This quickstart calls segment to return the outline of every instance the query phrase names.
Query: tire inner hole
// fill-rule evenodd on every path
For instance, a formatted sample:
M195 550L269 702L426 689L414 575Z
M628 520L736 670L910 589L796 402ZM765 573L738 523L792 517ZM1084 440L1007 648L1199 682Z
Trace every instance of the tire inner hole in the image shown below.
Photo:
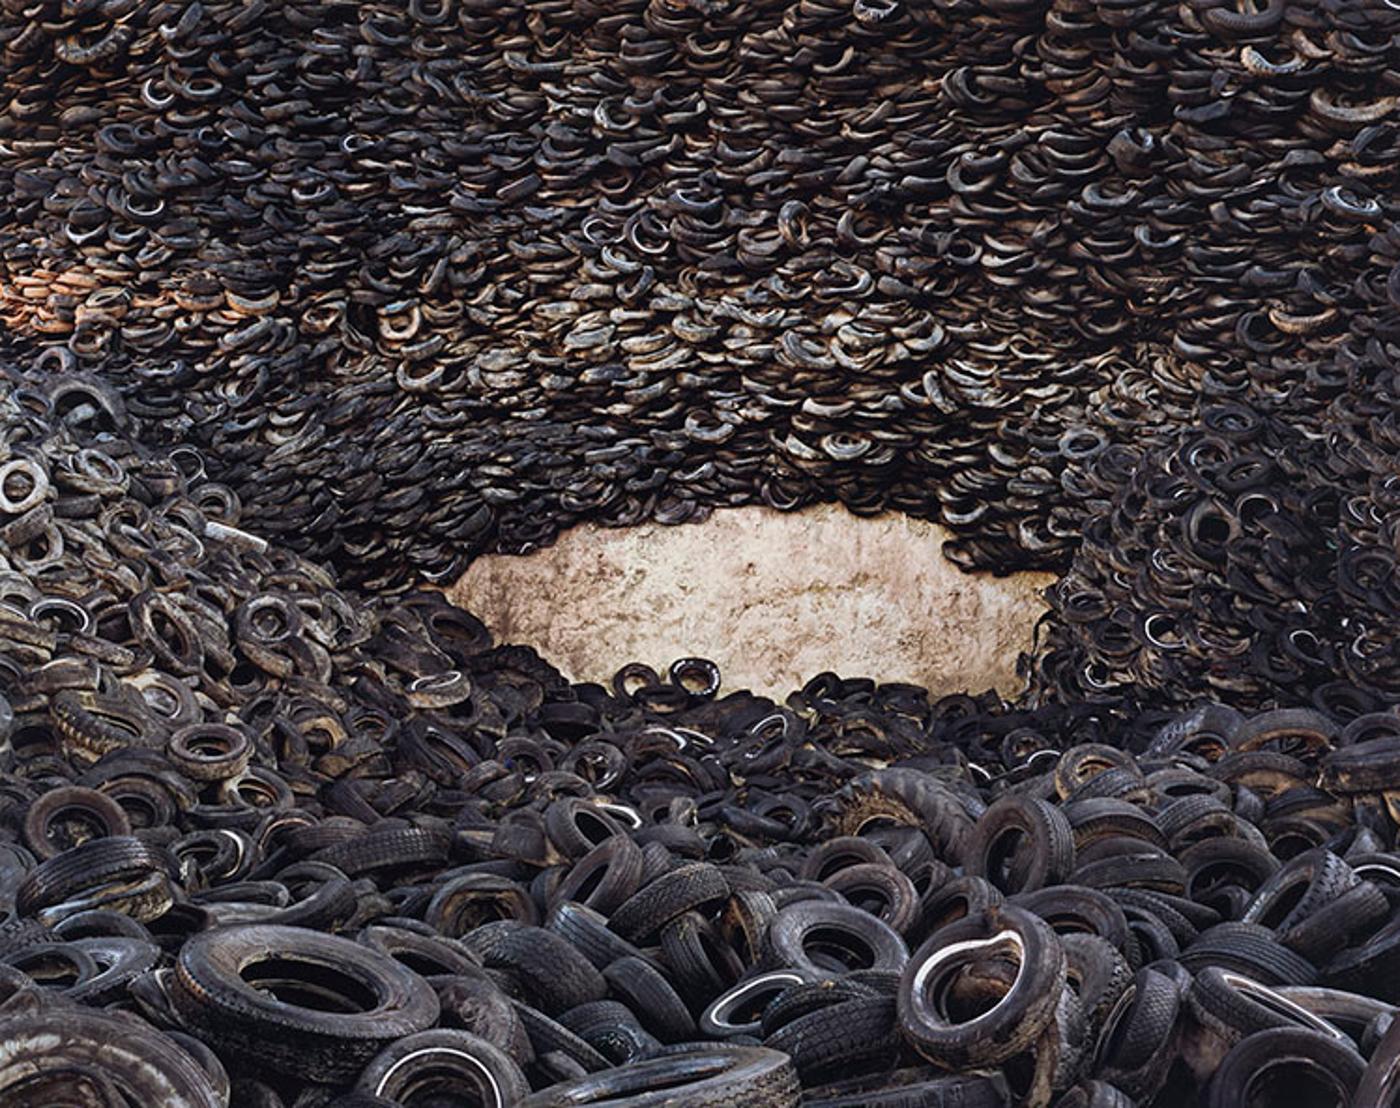
M332 968L294 959L271 958L248 965L239 975L251 987L289 1005L328 1013L355 1014L371 1011L377 1006L377 998L372 990L349 976Z
M45 837L52 845L65 850L106 834L105 824L92 813L79 806L59 808L50 819L45 829Z
M1260 1072L1249 1084L1245 1103L1248 1108L1343 1108L1350 1100L1329 1075L1321 1071L1316 1064L1305 1062L1276 1062Z
M1019 829L1010 828L995 836L988 851L987 860L987 872L992 883L1004 890L1018 890L1026 883L1031 862L1030 852L1027 848L1030 844L1029 836Z
M809 932L803 940L803 949L809 960L820 968L840 973L873 967L875 963L874 949L863 938L839 929L824 927L818 927Z

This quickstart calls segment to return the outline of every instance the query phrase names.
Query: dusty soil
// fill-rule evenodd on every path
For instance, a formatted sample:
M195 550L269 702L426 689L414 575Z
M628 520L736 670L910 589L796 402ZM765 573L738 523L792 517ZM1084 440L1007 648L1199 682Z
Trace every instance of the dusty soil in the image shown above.
M1016 655L1030 646L1033 624L1045 607L1040 592L1055 578L1048 574L1025 573L1002 578L964 574L939 555L946 529L895 514L864 520L828 504L792 515L757 507L717 511L703 524L674 527L647 525L622 530L582 526L565 533L554 546L525 557L491 556L478 559L448 594L482 618L501 641L528 642L575 680L607 681L620 665L635 659L660 667L688 652L710 657L720 665L727 689L744 688L781 696L820 671L916 682L938 693L994 687L1006 695L1017 692Z

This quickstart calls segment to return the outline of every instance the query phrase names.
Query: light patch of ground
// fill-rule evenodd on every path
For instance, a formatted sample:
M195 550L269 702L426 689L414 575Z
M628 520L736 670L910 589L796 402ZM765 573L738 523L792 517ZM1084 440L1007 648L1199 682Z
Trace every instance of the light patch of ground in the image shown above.
M620 666L635 659L662 668L678 657L695 653L719 663L726 690L745 688L779 698L822 670L923 684L936 694L993 687L1009 696L1021 689L1015 670L1017 654L1030 648L1034 623L1045 608L1040 592L1055 579L1050 574L966 575L940 556L940 545L950 534L938 525L897 515L859 519L833 504L782 514L759 507L715 511L703 524L615 529L581 526L564 533L555 545L525 557L491 556L479 558L448 594L483 620L501 642L528 643L573 679L607 682Z

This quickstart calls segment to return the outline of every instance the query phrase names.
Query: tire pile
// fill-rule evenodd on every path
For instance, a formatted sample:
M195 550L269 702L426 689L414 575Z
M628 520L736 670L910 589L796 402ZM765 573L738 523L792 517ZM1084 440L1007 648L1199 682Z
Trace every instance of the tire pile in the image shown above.
M7 1105L407 1108L452 1105L1038 1106L1389 1104L1400 1051L1399 715L1355 698L1247 714L1217 702L1175 716L1111 701L1030 708L824 674L780 703L722 687L711 662L682 658L663 676L641 663L622 668L611 686L571 685L527 647L494 646L481 624L428 591L374 600L339 591L326 571L248 532L234 493L206 476L198 450L154 451L125 437L119 397L97 382L12 371L0 390L8 456L0 466L0 731L0 1099Z
M1042 1108L1363 1108L1400 1103L1400 318L1400 9L1374 0L618 0L408 0L407 4L0 0L0 1103L114 1108L438 1108L446 1104ZM610 686L572 685L529 647L502 645L434 590L483 550L528 551L579 520L686 522L729 504L795 509L816 499L943 520L960 566L1061 572L1020 703L822 674L782 702L722 688L711 662L624 666Z
M1400 257L1394 235L1400 12L1380 0L986 0L617 0L436 0L411 4L13 0L0 7L0 318L28 344L62 343L121 387L146 436L195 445L286 545L382 589L453 579L480 550L528 551L576 522L691 521L717 506L839 500L857 513L890 509L941 520L959 532L949 556L992 571L1067 567L1088 524L1122 489L1148 449L1222 399L1246 404L1313 437L1330 434L1328 405L1390 373ZM1359 476L1323 470L1344 498L1367 494ZM1394 427L1367 432L1394 463Z

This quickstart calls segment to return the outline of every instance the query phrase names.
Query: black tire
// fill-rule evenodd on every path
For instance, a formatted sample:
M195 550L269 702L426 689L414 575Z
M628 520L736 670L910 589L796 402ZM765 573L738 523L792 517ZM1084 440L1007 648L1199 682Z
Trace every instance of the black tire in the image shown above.
M405 1037L385 1047L366 1065L357 1082L357 1090L405 1105L424 1097L465 1099L469 1094L483 1108L511 1108L528 1095L530 1087L518 1065L494 1044L462 1030L428 1030Z
M1243 918L1243 922L1259 924L1280 934L1334 900L1358 883L1358 879L1344 860L1324 848L1297 855L1268 879L1257 891Z
M863 774L847 784L835 797L837 811L833 822L837 834L857 835L868 825L878 822L889 822L921 830L927 838L939 860L952 865L961 864L966 841L972 830L973 822L961 797L945 784L925 773L908 768L890 768Z
M577 1035L616 1065L622 1065L649 1056L661 1048L662 1044L640 1025L634 1013L617 1000L600 1000L586 1003L559 1015L558 1023Z
M1355 1042L1363 1045L1367 1032L1379 1020L1389 1021L1397 1011L1395 1006L1387 1002L1352 992L1317 986L1280 986L1275 991L1319 1018L1344 1031Z
M553 903L572 901L582 903L605 915L613 911L638 890L642 882L643 860L641 849L626 835L617 835L602 842L573 863L565 877L552 891L550 898Z
M1352 1101L1356 1108L1394 1108L1400 1101L1400 1019L1392 1019L1371 1055L1362 1077L1355 1090Z
M1400 918L1396 918L1358 947L1340 952L1325 967L1324 982L1332 987L1379 998L1392 1003L1400 1003Z
M1318 970L1306 959L1278 943L1270 931L1257 925L1245 923L1223 923L1205 931L1180 954L1180 963L1195 974L1209 966L1218 966L1267 985L1310 985L1318 979Z
M23 823L24 840L38 860L47 860L84 841L100 838L127 837L131 836L131 827L126 813L117 802L105 794L89 788L69 786L50 789L29 804Z
M1337 1105L1379 1106L1377 1101L1353 1099L1367 1066L1363 1058L1347 1045L1322 1033L1298 1028L1277 1028L1255 1033L1231 1048L1208 1085L1204 1102L1207 1108L1237 1108L1244 1104L1256 1108L1291 1108L1302 1103L1323 1103L1318 1094L1333 1096Z
M519 983L525 1000L531 1005L552 1016L587 1002L601 999L606 995L607 986L599 971L571 944L553 932L537 927L518 927L507 930L481 955L486 968L508 970Z
M1092 934L1072 933L1060 936L1060 943L1065 953L1067 982L1081 1003L1090 1033L1096 1035L1108 1013L1133 981L1133 972L1127 960L1107 940Z
M1007 895L1063 883L1074 869L1075 855L1074 834L1064 814L1056 807L1043 800L1012 795L1002 798L990 806L977 822L964 848L964 873L985 878Z
M1059 934L1086 932L1103 938L1121 953L1127 954L1132 942L1127 920L1121 907L1102 891L1074 885L1061 885L1016 895L1007 902L1031 911L1046 921Z
M437 997L425 981L392 959L345 939L301 929L262 925L224 927L192 936L181 949L170 985L170 1000L187 1030L229 1054L282 1073L322 1081L347 1080L359 1073L372 1057L392 1041L429 1028L440 1015ZM318 1007L294 1003L304 995ZM279 999L279 989L292 1000Z
M67 1098L74 1086L108 1091L106 1103L126 1103L164 1108L225 1108L209 1076L192 1057L171 1040L128 1016L60 1005L52 1009L0 1016L0 1040L6 1047L0 1062L0 1102L13 1108L46 1108L57 1103L72 1103Z
M573 1068L585 1073L592 1073L607 1069L611 1064L608 1059L576 1034L543 1013L521 1002L512 1001L530 1041L537 1065L542 1063L550 1056L561 1056L568 1059Z
M533 1048L515 1006L507 995L483 972L476 971L479 975L469 974L433 978L431 982L440 999L440 1026L464 1030L495 1045L505 1052L522 1068L533 1060Z
M669 922L685 912L728 897L731 891L721 871L709 863L697 862L683 865L662 875L643 887L619 906L610 919L609 926L616 932L632 942L638 942L655 935Z
M64 851L41 863L27 874L15 892L15 907L21 915L36 916L44 909L72 901L80 895L110 884L124 886L158 873L173 877L175 870L175 862L168 852L131 837L105 837L93 839ZM162 910L141 920L145 922L161 914Z
M545 925L548 930L566 940L600 970L620 959L641 956L643 952L610 929L606 917L590 908L573 902L565 902L555 906L551 911Z
M760 1048L711 1045L685 1046L670 1048L661 1056L548 1088L522 1101L521 1108L567 1108L571 1106L601 1104L616 1105L626 1104L628 1108L669 1108L683 1104L687 1108L797 1108L801 1095L797 1075L789 1059L778 1052Z
M1231 1045L1254 1033L1278 1027L1300 1027L1341 1039L1343 1033L1276 991L1241 975L1215 967L1207 967L1196 975L1187 994L1187 1003L1194 1018L1205 1028Z
M677 990L693 1011L701 1011L717 996L740 978L745 969L736 952L726 944L714 926L698 912L687 912L665 924L661 934L661 957Z
M877 918L902 935L913 925L919 913L920 899L912 881L891 863L879 864L869 863L846 867L826 878L823 883L841 895L846 901Z
M689 1040L696 1035L696 1024L684 1002L667 979L654 965L642 958L628 956L617 960L602 971L613 995L624 1001L635 1012L646 1028L663 1042L672 1043Z
M940 1075L929 1066L858 1078L851 1078L804 1090L803 1108L1008 1108L1011 1102L1005 1079L992 1075Z
M1131 1096L1146 1099L1159 1088L1172 1061L1171 1052L1164 1047L1173 1042L1183 1001L1183 985L1174 977L1149 967L1137 971L1132 984L1121 996L1105 1020L1098 1036L1093 1071L1097 1077L1118 1087Z
M789 1055L804 1085L845 1073L888 1068L898 1053L901 1044L895 999L886 995L850 1000L805 1014L787 1023L764 1040L765 1046Z
M787 907L778 913L769 929L765 964L774 968L792 968L816 978L860 969L902 970L908 960L908 950L901 936L882 921L846 903L803 902Z
M741 1034L761 1035L764 1009L780 994L791 987L809 982L809 976L794 969L778 969L757 974L738 982L712 1001L701 1015L700 1030L709 1038L722 1039Z
M984 912L1006 902L1002 892L983 878L961 875L929 890L921 902L918 922L912 929L909 937L912 944L921 942L941 927L956 920Z
M627 838L626 829L595 803L578 797L566 797L553 802L545 813L545 827L550 840L566 858L577 859L584 857L600 845L615 837Z
M1289 948L1315 964L1326 961L1336 950L1353 946L1357 939L1368 937L1386 922L1390 914L1390 905L1384 894L1369 881L1360 881L1335 899L1294 923L1279 934L1280 941Z

